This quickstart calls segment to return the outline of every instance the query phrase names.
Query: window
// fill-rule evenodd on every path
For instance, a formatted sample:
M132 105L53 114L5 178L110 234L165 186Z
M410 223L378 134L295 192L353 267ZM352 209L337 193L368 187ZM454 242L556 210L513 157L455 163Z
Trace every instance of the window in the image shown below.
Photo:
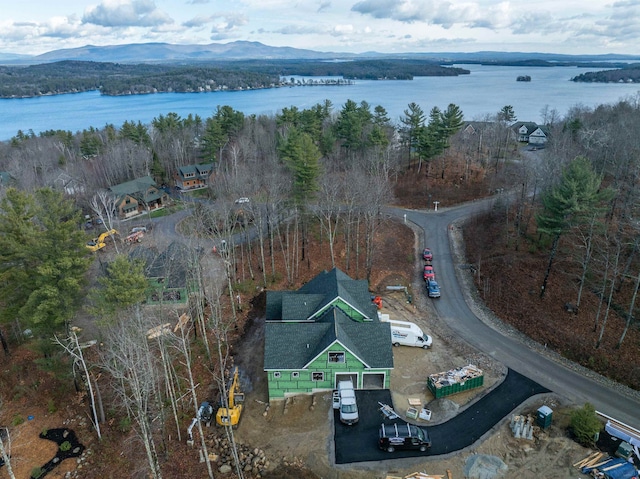
M328 359L329 363L345 363L345 353L343 352L333 352L333 351L328 353Z
M297 371L295 371L291 373L291 378L294 379L298 379L300 375L301 374Z
M277 371L273 373L274 378L279 379L281 376L281 372Z
M313 372L312 375L312 380L315 381L324 381L324 372Z

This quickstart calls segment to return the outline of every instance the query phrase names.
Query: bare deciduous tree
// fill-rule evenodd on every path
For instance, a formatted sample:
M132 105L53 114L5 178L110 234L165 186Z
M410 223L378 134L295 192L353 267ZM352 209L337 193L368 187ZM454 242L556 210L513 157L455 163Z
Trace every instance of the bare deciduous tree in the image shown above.
M144 446L150 475L155 479L162 479L162 474L157 451L154 431L153 418L157 412L157 398L158 366L155 355L150 347L146 332L150 329L150 323L144 318L140 309L136 307L130 314L124 315L119 322L107 330L101 355L101 366L113 379L112 386L123 408L136 425L134 429Z
M83 375L83 380L88 390L91 410L92 414L90 419L97 433L98 439L102 439L100 426L100 422L104 420L104 412L100 413L101 419L98 416L98 408L97 403L102 404L102 402L96 400L97 394L94 389L93 379L83 353L83 345L80 344L77 334L80 330L78 327L70 327L69 336L64 339L54 336L54 342L64 349L67 354L72 358L74 366L80 368Z

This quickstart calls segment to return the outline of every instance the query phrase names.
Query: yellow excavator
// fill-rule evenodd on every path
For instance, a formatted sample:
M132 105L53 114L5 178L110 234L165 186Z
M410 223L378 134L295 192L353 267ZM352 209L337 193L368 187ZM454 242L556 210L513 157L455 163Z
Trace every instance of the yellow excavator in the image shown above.
M99 237L95 238L87 243L86 246L90 251L95 252L105 247L106 246L105 239L108 237L119 233L114 229L102 233Z
M223 401L222 405L218 410L216 416L216 423L220 426L230 426L237 429L239 423L241 414L243 409L244 397L244 393L240 392L239 375L238 369L236 366L232 381L227 391L228 395L226 406Z

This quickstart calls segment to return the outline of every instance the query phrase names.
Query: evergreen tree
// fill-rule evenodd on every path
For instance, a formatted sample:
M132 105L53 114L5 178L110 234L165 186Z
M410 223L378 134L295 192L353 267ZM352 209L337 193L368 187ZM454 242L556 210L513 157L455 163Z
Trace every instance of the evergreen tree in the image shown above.
M100 288L94 289L91 294L94 305L92 312L97 316L111 318L119 311L142 302L145 298L147 284L144 272L144 262L140 260L130 260L124 255L119 255L107 266L107 275L99 279Z
M82 216L71 200L65 198L62 193L46 188L37 191L32 195L9 188L0 206L0 299L9 307L0 313L3 320L19 319L36 332L47 337L64 327L73 316L80 305L85 281L85 275L91 261L85 246L86 238L80 227Z
M558 243L562 235L571 227L589 220L593 214L602 208L604 202L612 197L614 192L609 188L601 189L602 178L593 169L591 163L587 158L580 156L570 162L565 168L558 184L542 195L543 212L536 217L539 231L552 237L552 245L547 268L541 289L540 297L544 297L548 279L557 250Z
M463 120L464 116L461 110L457 105L453 104L449 104L446 110L442 113L441 118L443 130L447 137L447 139L454 135L458 131L459 131L463 124Z
M214 118L208 118L205 123L205 126L201 141L201 145L202 157L209 161L220 160L221 151L228 142L228 137L223 130L221 123Z
M406 116L400 118L400 122L405 126L401 130L403 140L410 150L410 156L412 151L417 151L418 145L420 141L420 137L423 133L422 129L424 128L425 118L424 112L418 104L413 102L408 105L408 109L404 110L404 115Z
M287 166L293 173L293 191L294 201L298 204L303 204L314 197L318 189L318 180L320 173L320 167L319 160L321 156L319 150L309 135L293 128L279 150L281 157Z

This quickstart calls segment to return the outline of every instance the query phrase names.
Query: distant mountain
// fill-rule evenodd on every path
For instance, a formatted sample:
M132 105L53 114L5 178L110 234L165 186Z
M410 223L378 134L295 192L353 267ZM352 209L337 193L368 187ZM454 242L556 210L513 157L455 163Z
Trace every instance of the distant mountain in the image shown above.
M202 45L195 44L187 45L180 45L164 43L153 43L100 46L88 45L80 48L57 50L36 56L33 60L41 62L49 62L65 60L131 63L162 63L225 60L276 59L328 59L335 58L336 54L289 47L271 47L258 42L237 41L225 44L217 43Z
M259 59L268 60L339 60L385 58L421 59L445 63L479 63L512 64L521 62L628 62L640 60L639 56L613 54L597 55L570 55L546 53L508 52L487 51L460 53L447 52L443 53L418 53L388 54L376 52L368 52L359 54L347 53L325 52L289 47L273 47L258 42L237 41L228 43L197 44L183 45L164 43L148 43L102 46L89 45L77 48L56 50L35 56L0 53L0 64L23 64L46 63L68 60L123 63L184 63Z
M9 62L22 61L22 60L26 61L30 61L34 57L30 55L26 55L16 54L10 53L0 52L0 63Z

